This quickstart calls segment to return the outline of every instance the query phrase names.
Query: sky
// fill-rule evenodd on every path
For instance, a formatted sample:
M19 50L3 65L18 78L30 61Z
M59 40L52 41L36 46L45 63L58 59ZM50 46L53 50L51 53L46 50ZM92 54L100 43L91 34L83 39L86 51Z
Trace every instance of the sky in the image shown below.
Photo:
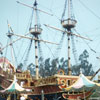
M73 0L73 12L77 21L77 23L75 28L78 33L82 36L87 37L93 40L93 41L84 40L80 38L76 37L74 37L74 39L76 50L76 54L79 56L84 50L85 48L89 53L90 57L89 58L89 62L93 64L93 68L95 71L99 68L100 64L100 59L95 58L98 57L100 57L100 32L100 4L100 0ZM8 31L7 20L8 20L14 32L14 33L18 34L23 35L29 32L29 28L30 18L32 13L32 9L17 3L16 0L0 0L0 42L2 45L3 48L7 43L8 38L7 38L6 34ZM48 28L43 25L46 24L62 29L62 28L59 18L60 20L63 12L65 0L37 0L38 4L38 8L47 12L53 14L53 16L48 15L41 12L39 12L39 21L43 30L41 35L41 39L46 40L57 43L59 43L62 35L62 33L53 29ZM23 59L25 54L25 51L28 46L30 42L28 39L22 39L14 44L15 51L16 53L17 63L19 63L24 60ZM59 46L55 45L46 43L41 43L42 54L44 59L49 57L53 59L56 54L56 48ZM63 45L61 51L59 52L57 56L60 57L65 57L63 58L67 59L67 36L65 36ZM35 54L34 47L34 42L33 42L29 57L28 63L31 62L35 63L34 62L34 52ZM19 0L19 1L28 5L32 6L34 2L34 0ZM8 53L6 54L7 58L11 61L11 58L10 47L8 47ZM75 64L74 57L72 52L71 50L71 55L72 65ZM96 53L90 50L89 45L94 51L95 49ZM13 40L17 39L19 37L13 36ZM4 52L3 56L5 56L5 53L6 49L2 51ZM75 30L74 33L76 33Z

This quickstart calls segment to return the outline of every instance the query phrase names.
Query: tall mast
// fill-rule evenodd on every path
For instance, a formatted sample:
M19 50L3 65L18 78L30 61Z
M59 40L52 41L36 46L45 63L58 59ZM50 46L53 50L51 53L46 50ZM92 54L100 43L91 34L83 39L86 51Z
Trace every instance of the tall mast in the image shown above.
M34 27L30 27L30 29L29 29L31 34L34 35L35 39L36 37L35 44L35 59L36 73L36 79L40 78L39 77L39 70L38 65L39 67L38 62L38 43L37 38L38 40L38 35L40 35L42 31L42 28L41 30L40 26L38 22L38 18L37 13L38 15L37 8L37 1L35 0L34 4L34 8L35 22Z
M38 43L39 41L42 41L42 42L52 43L52 42L41 40L38 37L41 33L42 32L41 25L39 24L39 19L38 19L38 11L46 14L52 16L54 15L37 8L37 5L39 5L37 4L37 0L35 0L33 7L32 7L28 5L27 4L21 3L21 2L17 1L17 3L24 5L25 6L33 9L34 12L34 17L33 17L33 15L32 15L32 19L31 19L30 28L29 28L30 33L36 38L30 38L31 37L21 36L21 35L16 35L15 33L14 35L18 36L23 38L27 38L32 40L35 40L35 66L36 66L36 79L38 79L39 78L39 68L38 67L39 65L38 65ZM34 22L32 22L33 18L34 18ZM56 43L53 43L53 44L56 44ZM34 23L34 25L32 25ZM57 45L58 45L58 44Z
M66 11L66 4L65 4L64 12L63 12L62 20L61 20L61 23L64 29L67 30L68 33L67 35L68 36L68 75L71 75L71 61L70 60L71 60L71 57L70 57L70 36L71 36L71 32L73 27L74 28L76 23L76 20L73 19L73 17L71 15L72 15L71 9L72 10L71 7L72 5L71 5L72 4L72 0L66 0L65 3L68 3L68 15L67 16L65 16L65 11ZM66 1L68 1L66 2ZM65 18L64 18L65 17Z
M12 63L14 67L14 72L16 72L15 63L15 59L14 55L13 44L11 44L12 43L12 39L13 31L8 22L8 31L7 35L10 41L10 42L11 52ZM11 33L10 31L11 28Z
M68 0L68 19L70 19L70 0Z

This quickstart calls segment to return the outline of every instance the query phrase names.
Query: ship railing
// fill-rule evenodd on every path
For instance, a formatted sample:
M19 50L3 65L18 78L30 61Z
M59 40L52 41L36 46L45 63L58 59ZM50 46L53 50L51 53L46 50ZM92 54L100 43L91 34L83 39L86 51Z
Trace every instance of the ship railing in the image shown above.
M7 79L13 79L13 74L10 74L7 70L6 72L1 69L3 68L0 68L0 75L3 76Z
M13 74L11 74L8 72L3 71L3 75L8 79L13 79Z

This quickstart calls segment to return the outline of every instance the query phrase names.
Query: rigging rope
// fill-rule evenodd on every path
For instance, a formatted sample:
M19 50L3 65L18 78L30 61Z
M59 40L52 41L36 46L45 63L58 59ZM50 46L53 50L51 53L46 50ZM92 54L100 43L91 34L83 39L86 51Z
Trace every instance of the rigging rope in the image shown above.
M4 57L6 58L8 47L7 47L5 52L5 56ZM5 65L5 60L3 63L3 68ZM7 41L7 46L9 42L9 38Z
M52 11L51 11L56 18L60 21L62 20Z
M30 25L29 30L31 28L32 24L33 16L34 10L32 10L32 14L30 20Z
M29 54L31 49L33 40L30 40L30 44L25 58L24 62L24 66L26 66L28 61ZM33 38L33 37L32 36L32 38Z
M76 64L78 64L78 63L77 56L78 58L76 47L75 46L74 37L75 36L71 35L72 45L72 49L75 61Z
M55 57L55 56L52 51L50 47L45 43L44 43L48 48L50 51L53 57L54 59Z
M56 50L55 55L58 59L58 53L60 56L60 52L64 41L65 33L62 33L62 36L59 42L59 44Z
M40 58L38 59L39 61L40 67L42 65L43 68L44 64L44 60L41 47L40 42L41 41L38 41L38 45Z
M18 65L17 57L15 51L13 47L13 44L12 46L13 49L15 60L18 67Z
M40 41L38 41L38 45L40 57L41 58L43 59L42 49L41 46Z
M92 11L94 10L92 10L88 7L80 0L78 1L89 11L96 17L100 20L100 17L94 12Z
M7 47L5 52L5 56L4 56L6 59L8 48L8 47ZM9 42L9 39L7 39L7 46ZM4 60L3 67L5 66L5 62ZM10 31L8 26L8 33ZM8 20L7 23L8 25Z
M12 33L14 33L14 32L7 19L8 29L8 34L7 35L10 41L10 43L13 43L11 42L12 40ZM13 44L11 44L10 45L13 50L13 55L15 59L17 65L17 59L15 51L13 47ZM11 31L11 32L10 33L10 31ZM8 44L8 43L7 42L7 44ZM6 50L6 52L7 52L7 51Z
M67 0L65 0L64 11L63 11L61 20L63 20L65 15L66 8L67 4Z
M70 0L70 5L71 17L72 19L76 19L75 18L73 10L73 5L72 0Z
M86 44L92 52L97 53L94 49L92 49L88 43L82 38L82 39ZM78 30L74 29L76 32L76 33L80 35L77 31Z
M75 18L73 11L73 7L72 0L70 0L70 15L72 19L76 19ZM63 11L61 20L64 20L64 18L67 6L67 1L69 0L65 0L64 11ZM67 16L66 15L66 17L67 17Z
M24 33L28 32L27 31L28 29L29 31L29 29L32 24L31 21L32 23L31 19L32 21L33 11L32 9L32 15L30 16L28 24L26 29ZM18 51L18 55L19 55L23 46L24 39L23 39L20 45L20 47ZM20 61L22 61L25 55L22 55L24 56L20 58ZM26 52L26 51L25 50L25 52ZM24 52L24 54L25 54L25 53Z
M6 58L8 47L6 49L5 56ZM9 42L9 38L7 41L7 46Z
M57 52L54 53L54 55L50 47L49 48L45 42L46 47L47 46L51 53L54 59L55 59L57 54L56 55ZM46 27L48 30L54 33L54 30L53 32L50 28ZM56 37L56 33L55 31L55 35ZM63 32L63 34L64 34L64 33ZM55 37L54 36L54 38L55 38ZM60 42L61 42L61 41L60 40ZM60 43L59 42L59 44L60 44ZM59 47L60 49L60 46Z
M19 61L23 61L24 57L26 54L28 47L27 47L24 52L22 58L21 56L21 60Z

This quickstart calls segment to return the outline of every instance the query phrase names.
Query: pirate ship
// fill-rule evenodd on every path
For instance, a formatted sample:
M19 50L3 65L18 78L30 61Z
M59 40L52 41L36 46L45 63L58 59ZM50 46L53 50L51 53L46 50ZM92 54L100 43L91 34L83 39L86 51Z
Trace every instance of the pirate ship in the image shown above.
M41 95L44 95L44 97L42 97L42 100L62 100L67 99L71 100L75 100L79 97L82 97L82 99L86 99L87 98L93 93L94 89L94 88L88 90L80 91L64 91L64 89L72 85L76 82L79 77L80 76L73 76L71 73L70 53L70 36L73 35L89 40L91 39L86 38L76 34L73 34L72 30L75 26L77 22L74 18L71 12L72 6L72 0L65 0L65 7L64 11L62 15L61 24L63 28L63 30L50 26L45 24L46 27L52 28L62 32L68 36L68 75L65 75L64 71L61 69L58 73L58 74L51 76L43 78L39 76L38 59L38 42L40 41L44 42L48 42L49 41L40 40L39 37L40 33L41 35L42 29L38 21L37 14L38 16L38 11L40 11L44 13L47 13L37 8L37 1L35 0L33 7L31 7L18 1L16 2L18 3L31 8L33 9L35 16L35 22L33 26L32 27L32 22L29 29L29 34L33 35L31 36L33 37L28 37L26 36L27 34L24 36L16 34L15 35L10 25L8 25L9 29L8 34L8 38L9 36L10 40L13 35L20 37L20 38L14 41L12 41L6 46L9 46L10 44L11 48L12 48L12 44L17 41L21 39L22 38L27 38L35 41L35 61L36 73L35 77L32 77L29 71L27 70L23 72L18 71L18 69L16 72L14 66L5 58L4 57L0 58L0 79L2 80L0 84L1 88L2 89L7 88L11 83L13 79L14 74L16 74L17 79L19 84L23 86L22 87L30 89L32 89L32 92L28 94L27 95L35 100L41 100ZM64 18L65 16L66 8L66 4L68 4L68 14L66 18ZM12 49L12 57L13 62L14 62L13 51ZM1 52L4 48L6 47L2 48L1 47ZM89 79L92 77L88 77ZM51 42L50 42L48 43L53 43ZM85 94L85 98L84 96Z

